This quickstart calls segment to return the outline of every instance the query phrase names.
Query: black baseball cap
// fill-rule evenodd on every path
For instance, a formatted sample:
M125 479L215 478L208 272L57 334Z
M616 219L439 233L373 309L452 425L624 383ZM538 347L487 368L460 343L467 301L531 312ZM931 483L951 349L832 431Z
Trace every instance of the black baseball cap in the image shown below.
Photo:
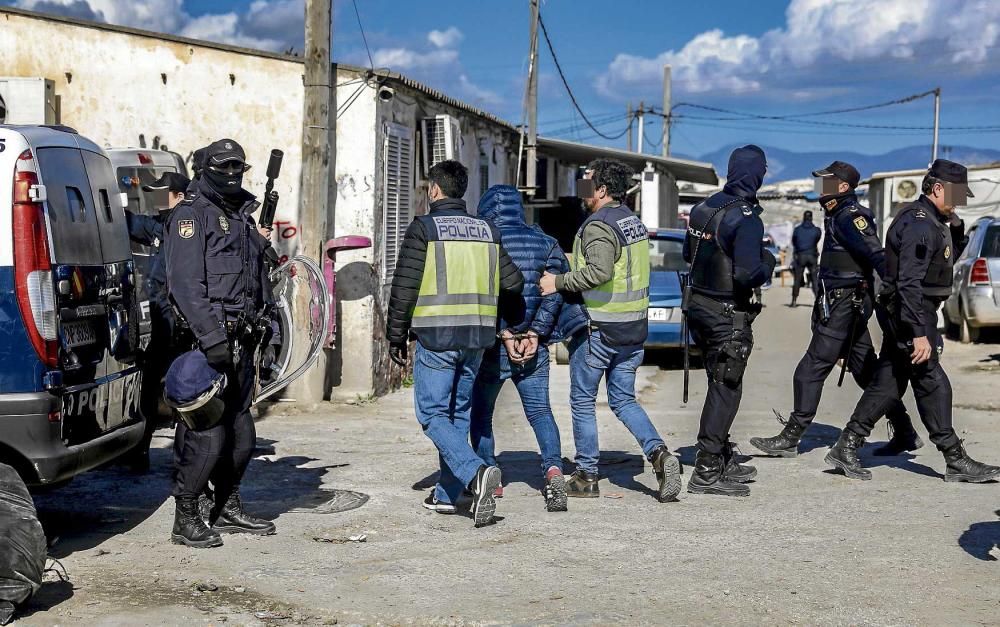
M191 181L184 175L174 172L165 172L160 178L147 185L143 185L142 189L148 192L165 190L175 193L185 193Z
M930 176L945 182L965 185L967 197L972 198L975 197L968 187L968 172L966 167L958 163L944 159L936 159L931 165L928 171Z
M842 161L835 161L826 167L820 170L812 171L813 177L827 177L832 176L849 184L852 189L857 187L860 181L860 175L857 169L850 164Z
M235 140L229 139L221 139L205 147L205 166L219 165L231 161L237 161L244 164L246 163L246 157L244 149Z

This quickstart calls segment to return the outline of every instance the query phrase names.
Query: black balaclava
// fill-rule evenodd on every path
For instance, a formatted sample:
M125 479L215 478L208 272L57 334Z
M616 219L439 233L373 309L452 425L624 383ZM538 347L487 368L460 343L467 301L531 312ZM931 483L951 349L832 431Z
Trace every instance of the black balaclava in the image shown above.
M226 199L233 199L243 195L242 185L245 162L245 153L242 147L232 139L221 139L205 148L205 166L202 174L209 187ZM239 163L237 168L229 167L234 163Z
M813 212L808 210L803 213L803 222L812 223L813 219Z
M766 171L766 158L763 150L754 144L735 149L731 154L728 165L727 181L723 189L725 193L741 197L755 203L757 193L763 182Z

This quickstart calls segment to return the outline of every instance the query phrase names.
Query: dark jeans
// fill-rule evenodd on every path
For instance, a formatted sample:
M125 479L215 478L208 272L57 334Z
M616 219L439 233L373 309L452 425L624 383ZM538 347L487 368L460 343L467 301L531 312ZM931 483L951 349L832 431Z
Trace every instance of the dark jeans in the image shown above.
M816 276L817 260L817 256L811 253L795 253L793 258L794 266L794 281L792 289L792 298L796 299L799 293L800 287L804 285L807 278L814 292L818 291ZM805 276L808 271L808 277Z
M196 497L203 493L210 479L215 489L216 504L224 503L239 485L251 458L256 442L255 426L250 411L254 381L254 367L252 354L245 356L232 372L228 373L229 382L223 393L226 409L220 423L210 429L196 430L188 428L181 420L177 421L174 446L174 457L175 467L173 496L178 497Z
M553 466L562 470L560 434L551 408L549 396L549 351L541 345L535 358L523 365L512 364L504 350L490 350L485 355L477 377L473 393L470 435L472 446L486 465L496 465L493 419L497 399L505 380L512 380L520 397L526 418L534 432L541 455L541 464L543 473Z
M826 380L840 358L845 356L851 343L852 329L854 340L849 352L846 356L848 368L857 385L864 390L872 380L876 371L877 359L867 324L872 314L872 299L867 293L862 301L860 314L855 314L850 291L829 303L829 318L825 323L822 319L823 311L818 298L814 307L812 319L812 338L805 354L797 365L793 378L794 410L789 419L803 429L807 429L815 417ZM888 409L887 416L895 430L912 428L911 422L901 401L897 400Z
M737 381L726 382L717 376L719 366L727 360L724 349L734 338L734 317L722 314L705 305L699 299L692 299L688 312L688 319L691 332L696 343L702 352L708 380L705 403L702 411L698 439L698 447L708 453L715 455L721 455L729 437L729 433L738 411L742 396L742 377ZM753 337L750 325L751 317L741 335L741 340L752 348Z
M899 402L908 384L912 384L918 411L933 443L942 451L949 449L960 441L952 425L952 390L950 382L940 363L940 353L943 349L943 342L935 325L927 326L928 338L933 350L930 360L920 365L911 365L912 339L905 335L901 324L884 306L876 305L876 312L883 334L883 342L873 378L858 403L846 428L864 438L868 437L878 420L894 403ZM935 321L937 306L929 301L924 301L928 319Z

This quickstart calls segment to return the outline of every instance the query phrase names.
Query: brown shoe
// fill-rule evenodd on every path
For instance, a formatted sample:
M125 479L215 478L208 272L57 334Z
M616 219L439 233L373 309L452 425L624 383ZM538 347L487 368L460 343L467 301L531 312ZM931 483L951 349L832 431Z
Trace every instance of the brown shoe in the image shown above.
M566 493L568 497L585 498L598 498L600 494L598 480L598 476L582 470L575 470L566 481Z

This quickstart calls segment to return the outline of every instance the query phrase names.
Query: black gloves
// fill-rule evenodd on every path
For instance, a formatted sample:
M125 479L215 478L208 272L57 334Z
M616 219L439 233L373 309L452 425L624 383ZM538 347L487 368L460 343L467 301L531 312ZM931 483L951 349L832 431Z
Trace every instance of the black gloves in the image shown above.
M270 344L262 348L260 360L260 376L262 380L270 382L276 376L277 372L273 369L276 359L276 345Z
M399 343L397 344L390 344L389 351L390 359L395 363L403 367L407 367L408 349L408 343Z
M230 347L228 342L224 341L203 350L209 365L219 372L227 371L233 367L233 361Z

